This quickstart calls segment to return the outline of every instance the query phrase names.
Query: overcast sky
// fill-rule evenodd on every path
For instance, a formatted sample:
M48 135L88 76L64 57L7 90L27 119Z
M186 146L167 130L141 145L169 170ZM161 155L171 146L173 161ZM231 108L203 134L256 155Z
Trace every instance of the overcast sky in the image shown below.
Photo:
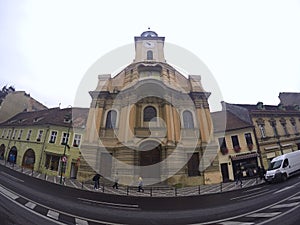
M138 36L149 27L165 38L166 42L182 47L197 56L207 67L218 84L221 91L223 100L230 103L238 103L255 104L259 101L269 104L277 105L279 101L278 96L280 92L300 92L300 1L252 0L247 1L237 0L217 1L213 0L165 1L157 0L145 1L141 0L131 1L118 0L100 1L51 0L47 1L38 0L34 1L24 0L0 0L0 86L12 85L18 90L23 90L42 103L49 107L57 107L61 102L61 107L66 107L74 104L75 95L84 75L97 60L112 51L125 45L133 44L134 36ZM111 73L115 71L97 71L98 74L105 73ZM128 63L132 62L133 58L129 56ZM97 74L95 74L95 86L97 82ZM91 103L87 99L86 108ZM181 68L189 72L190 68Z

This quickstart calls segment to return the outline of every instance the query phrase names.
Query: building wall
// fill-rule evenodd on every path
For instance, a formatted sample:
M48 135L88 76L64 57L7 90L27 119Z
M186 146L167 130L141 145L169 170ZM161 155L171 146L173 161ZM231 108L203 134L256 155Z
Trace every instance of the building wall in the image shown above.
M61 157L64 153L65 145L61 145L61 138L63 132L68 133L68 127L54 126L21 126L19 127L0 127L0 145L5 145L5 150L4 159L7 160L9 159L9 153L11 149L15 147L17 149L17 153L16 164L20 166L25 166L30 167L29 165L25 165L23 162L25 156L25 152L30 149L32 149L34 153L35 157L35 162L32 168L34 171L38 171L44 174L59 176L60 174L60 163ZM78 160L80 157L80 152L79 147L73 147L74 133L74 129L69 129L70 135L68 143L70 148L66 147L67 164L65 173L63 173L64 176L69 177L76 172L74 167L71 173L71 167L77 166ZM51 168L46 168L46 154L57 156L58 158L57 164L59 165L57 171L51 170ZM57 131L57 138L55 143L49 143L51 131ZM38 141L38 134L40 130L43 130L42 138ZM12 130L9 137L7 135L3 136L3 131L8 135L8 130ZM17 135L13 138L13 131L18 129ZM76 130L75 134L76 133L82 135L82 130ZM31 130L31 135L29 140L27 140L29 130ZM21 136L19 140L19 134L20 130L24 130Z
M159 64L162 68L160 78L152 79L149 84L154 86L155 91L165 93L166 101L161 98L150 96L140 97L144 95L143 88L148 86L148 78L140 78L135 74L139 65L135 64L128 66L132 69L127 68L113 79L106 75L99 76L98 85L95 91L91 92L92 100L91 107L89 113L85 138L83 148L83 154L84 158L92 161L89 168L86 163L81 164L83 169L80 168L80 176L87 177L92 175L91 170L96 168L101 159L98 162L93 159L93 154L99 155L100 149L104 148L114 156L118 156L118 160L125 161L129 164L134 165L139 163L139 156L128 153L129 149L138 149L145 141L155 141L160 144L161 152L161 159L164 160L168 154L178 148L182 149L181 155L174 159L179 163L186 162L188 154L192 153L194 149L202 157L202 149L208 148L210 153L207 157L216 156L217 146L213 137L213 127L208 102L208 98L209 94L204 91L199 80L196 75L188 79L178 78L183 75L175 75L175 72L168 72L169 65ZM183 169L176 172L174 176L167 181L171 184L180 183L188 185L204 183L206 179L199 179L200 176L206 176L208 182L217 182L215 173L218 171L218 163L214 164L209 164L208 169L205 173L199 173L198 179L187 176L187 165L183 165ZM169 79L177 80L182 79L188 84L183 87L186 94L192 101L193 109L189 103L183 98L178 90L177 86L170 85ZM148 105L156 108L158 120L147 123L143 122L143 111ZM182 112L189 109L193 116L194 128L190 129L183 128ZM116 125L114 129L106 128L107 116L110 110L115 110L117 113ZM162 176L166 170L171 173L177 165L170 163L165 168L161 168ZM135 179L139 176L138 172L134 172L121 179L130 181ZM118 170L116 165L112 164L112 176ZM97 147L99 141L102 143ZM133 82L129 85L129 80ZM122 173L118 175L122 178ZM194 94L189 95L190 91ZM164 83L165 79L168 85ZM135 83L132 79L136 79Z
M23 91L15 91L17 92L12 92L8 94L7 95L4 99L0 107L0 123L5 121L18 113L25 111L33 111L47 109L47 107L31 97Z
M228 180L225 176L221 178L223 181L235 180L236 169L234 165L235 162L240 161L242 162L242 160L238 160L239 157L242 157L246 159L254 158L253 154L258 153L258 148L256 144L255 136L252 128L244 128L242 129L238 129L234 131L227 131L224 133L215 133L216 135L216 139L217 139L225 137L226 145L228 150L226 151L221 151L221 146L219 146L218 154L220 170L220 174L222 177L222 170L221 166L222 164L226 164L228 169ZM240 150L235 150L233 146L232 140L231 137L233 136L237 136L240 146ZM245 135L246 133L250 133L252 138L253 145L248 145L246 141ZM251 167L255 168L258 166L261 167L259 156L257 154L256 159L258 164ZM247 177L247 174L244 173L244 177Z
M255 127L256 134L262 154L263 162L264 167L267 168L270 162L273 158L282 154L300 149L300 112L293 113L281 111L280 113L266 114L262 112L256 114L252 116L253 123ZM271 125L270 120L275 120L276 124L278 135L275 135L274 131ZM260 129L259 124L264 123L265 135L263 136ZM286 121L287 134L286 134L281 122ZM295 122L295 126L292 125L291 120Z

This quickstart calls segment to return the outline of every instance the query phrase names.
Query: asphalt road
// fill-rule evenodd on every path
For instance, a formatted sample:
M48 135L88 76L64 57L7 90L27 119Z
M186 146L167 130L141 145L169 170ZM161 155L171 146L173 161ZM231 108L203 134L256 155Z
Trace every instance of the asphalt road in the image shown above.
M170 224L174 225L179 224L272 224L300 224L300 180L298 176L290 179L286 182L270 185L265 184L227 192L208 195L180 197L140 197L113 195L81 190L54 184L19 173L0 165L0 184L1 202L0 206L1 216L1 221L5 221L2 225L11 224L67 224L89 225L96 224L136 224L140 225L153 224Z

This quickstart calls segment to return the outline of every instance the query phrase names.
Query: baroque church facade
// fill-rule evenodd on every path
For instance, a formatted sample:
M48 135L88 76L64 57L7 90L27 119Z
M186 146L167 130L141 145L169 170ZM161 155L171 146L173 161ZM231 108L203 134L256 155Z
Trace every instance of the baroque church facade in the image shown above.
M164 56L164 44L165 38L158 36L156 32L149 30L134 38L135 44L135 57L132 63L127 66L113 77L106 74L98 76L98 85L96 89L89 92L92 98L83 142L81 146L82 159L78 174L83 180L92 176L96 171L109 180L118 175L121 184L134 185L140 175L144 180L145 185L163 182L170 184L198 185L210 182L215 183L220 181L219 165L217 157L218 146L213 135L213 127L208 100L210 93L203 89L200 75L191 75L185 76L168 63Z

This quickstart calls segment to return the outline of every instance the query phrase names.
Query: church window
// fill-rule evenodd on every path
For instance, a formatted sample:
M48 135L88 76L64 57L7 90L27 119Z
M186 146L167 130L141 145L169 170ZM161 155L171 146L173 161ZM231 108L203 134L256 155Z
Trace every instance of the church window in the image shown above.
M194 128L193 116L191 112L186 110L186 111L183 112L183 122L184 128Z
M152 106L147 106L146 108L145 106L143 118L144 122L151 122L149 121L153 120L151 121L156 120L157 114L156 109Z
M107 113L106 124L105 128L115 128L116 126L117 112L115 110L111 110Z

